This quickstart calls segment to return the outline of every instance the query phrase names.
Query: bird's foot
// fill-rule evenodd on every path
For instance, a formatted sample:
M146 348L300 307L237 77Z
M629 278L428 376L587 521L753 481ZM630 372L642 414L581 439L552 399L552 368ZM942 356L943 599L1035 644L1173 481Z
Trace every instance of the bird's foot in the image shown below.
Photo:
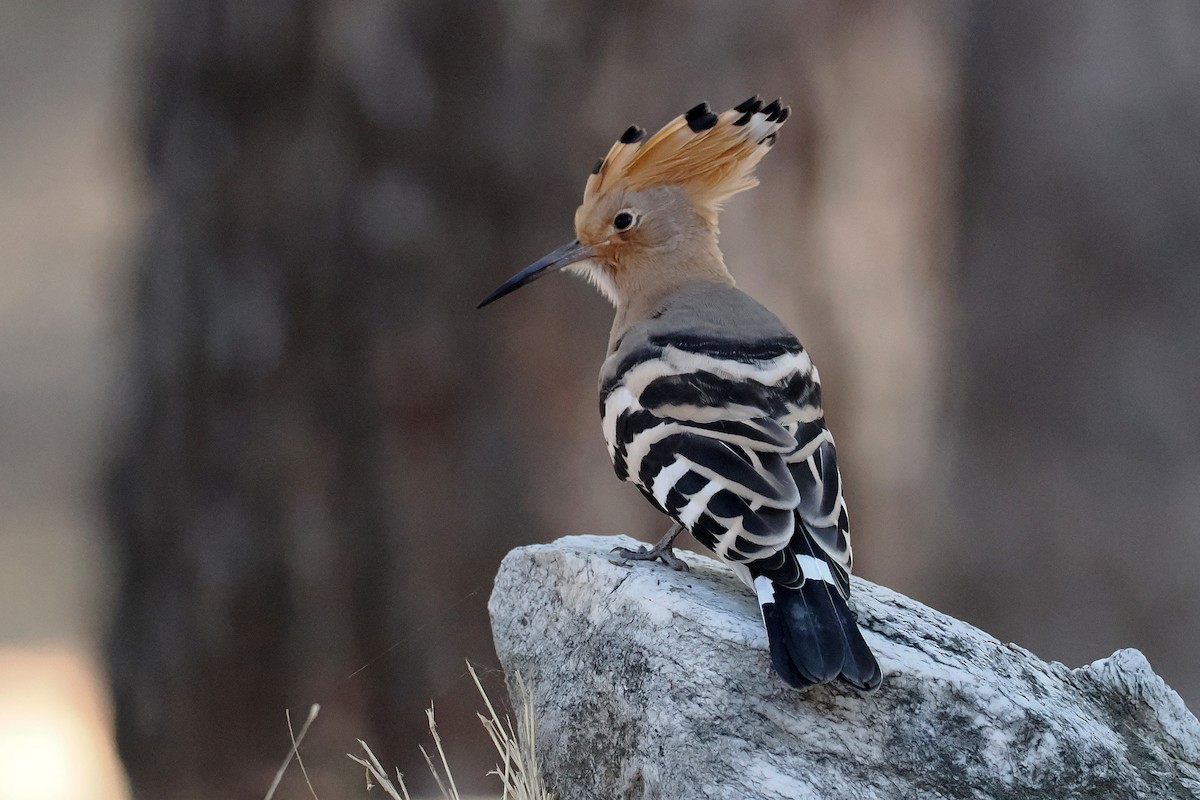
M677 571L686 571L690 569L686 562L675 555L672 546L668 543L661 543L649 549L644 545L639 546L637 551L622 547L616 547L611 552L615 557L614 562L622 566L631 566L630 561L651 561L660 560L668 567Z

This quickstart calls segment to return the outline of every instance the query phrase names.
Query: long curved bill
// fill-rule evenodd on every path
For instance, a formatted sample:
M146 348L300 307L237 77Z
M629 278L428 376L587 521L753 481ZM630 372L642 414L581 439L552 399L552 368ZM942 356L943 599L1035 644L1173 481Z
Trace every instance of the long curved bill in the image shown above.
M477 308L481 308L527 284L532 282L545 275L559 270L569 265L596 256L594 251L577 240L558 248L524 269L505 282L480 302Z

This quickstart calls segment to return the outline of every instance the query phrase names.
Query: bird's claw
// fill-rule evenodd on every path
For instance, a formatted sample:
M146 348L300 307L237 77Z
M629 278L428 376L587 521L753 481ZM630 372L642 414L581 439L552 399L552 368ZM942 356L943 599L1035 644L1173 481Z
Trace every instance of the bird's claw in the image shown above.
M690 567L681 559L674 554L673 548L669 546L662 548L657 547L651 548L642 545L636 550L620 547L613 548L611 553L617 556L617 563L622 566L631 566L629 561L651 561L660 560L668 567L677 571L689 571Z

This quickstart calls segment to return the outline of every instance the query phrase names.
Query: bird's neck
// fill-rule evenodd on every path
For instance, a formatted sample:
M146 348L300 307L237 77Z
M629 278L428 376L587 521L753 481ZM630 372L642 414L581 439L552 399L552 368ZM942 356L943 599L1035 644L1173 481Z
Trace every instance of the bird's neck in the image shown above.
M614 350L625 333L636 324L652 317L662 310L667 299L686 286L698 282L709 282L734 285L734 281L725 265L715 235L696 238L669 253L654 255L615 274L612 278L616 294L616 310L609 340L609 351Z

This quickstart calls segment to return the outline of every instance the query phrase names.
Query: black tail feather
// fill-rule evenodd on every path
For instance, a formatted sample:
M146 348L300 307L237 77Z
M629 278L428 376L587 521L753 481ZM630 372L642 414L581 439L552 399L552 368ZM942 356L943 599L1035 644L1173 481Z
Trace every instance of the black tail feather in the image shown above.
M877 660L867 644L853 614L846 602L838 592L834 591L831 594L838 617L845 647L843 664L840 677L857 688L872 692L882 684L882 673Z
M840 677L857 688L873 692L882 682L882 674L877 661L866 643L846 602L835 588L818 578L809 578L798 591L774 586L774 601L763 604L762 609L767 631L773 667L784 681L797 689L820 683L826 683Z
M830 598L831 592L817 580L809 579L798 591L776 590L777 605L782 612L786 627L785 645L789 655L801 673L807 675L816 683L825 683L834 679L840 674L844 660L844 637L841 633L838 616Z
M776 603L769 603L762 606L763 617L768 636L769 648L773 668L786 684L795 688L803 688L816 682L811 677L801 674L795 666L786 646L788 638L784 619Z

